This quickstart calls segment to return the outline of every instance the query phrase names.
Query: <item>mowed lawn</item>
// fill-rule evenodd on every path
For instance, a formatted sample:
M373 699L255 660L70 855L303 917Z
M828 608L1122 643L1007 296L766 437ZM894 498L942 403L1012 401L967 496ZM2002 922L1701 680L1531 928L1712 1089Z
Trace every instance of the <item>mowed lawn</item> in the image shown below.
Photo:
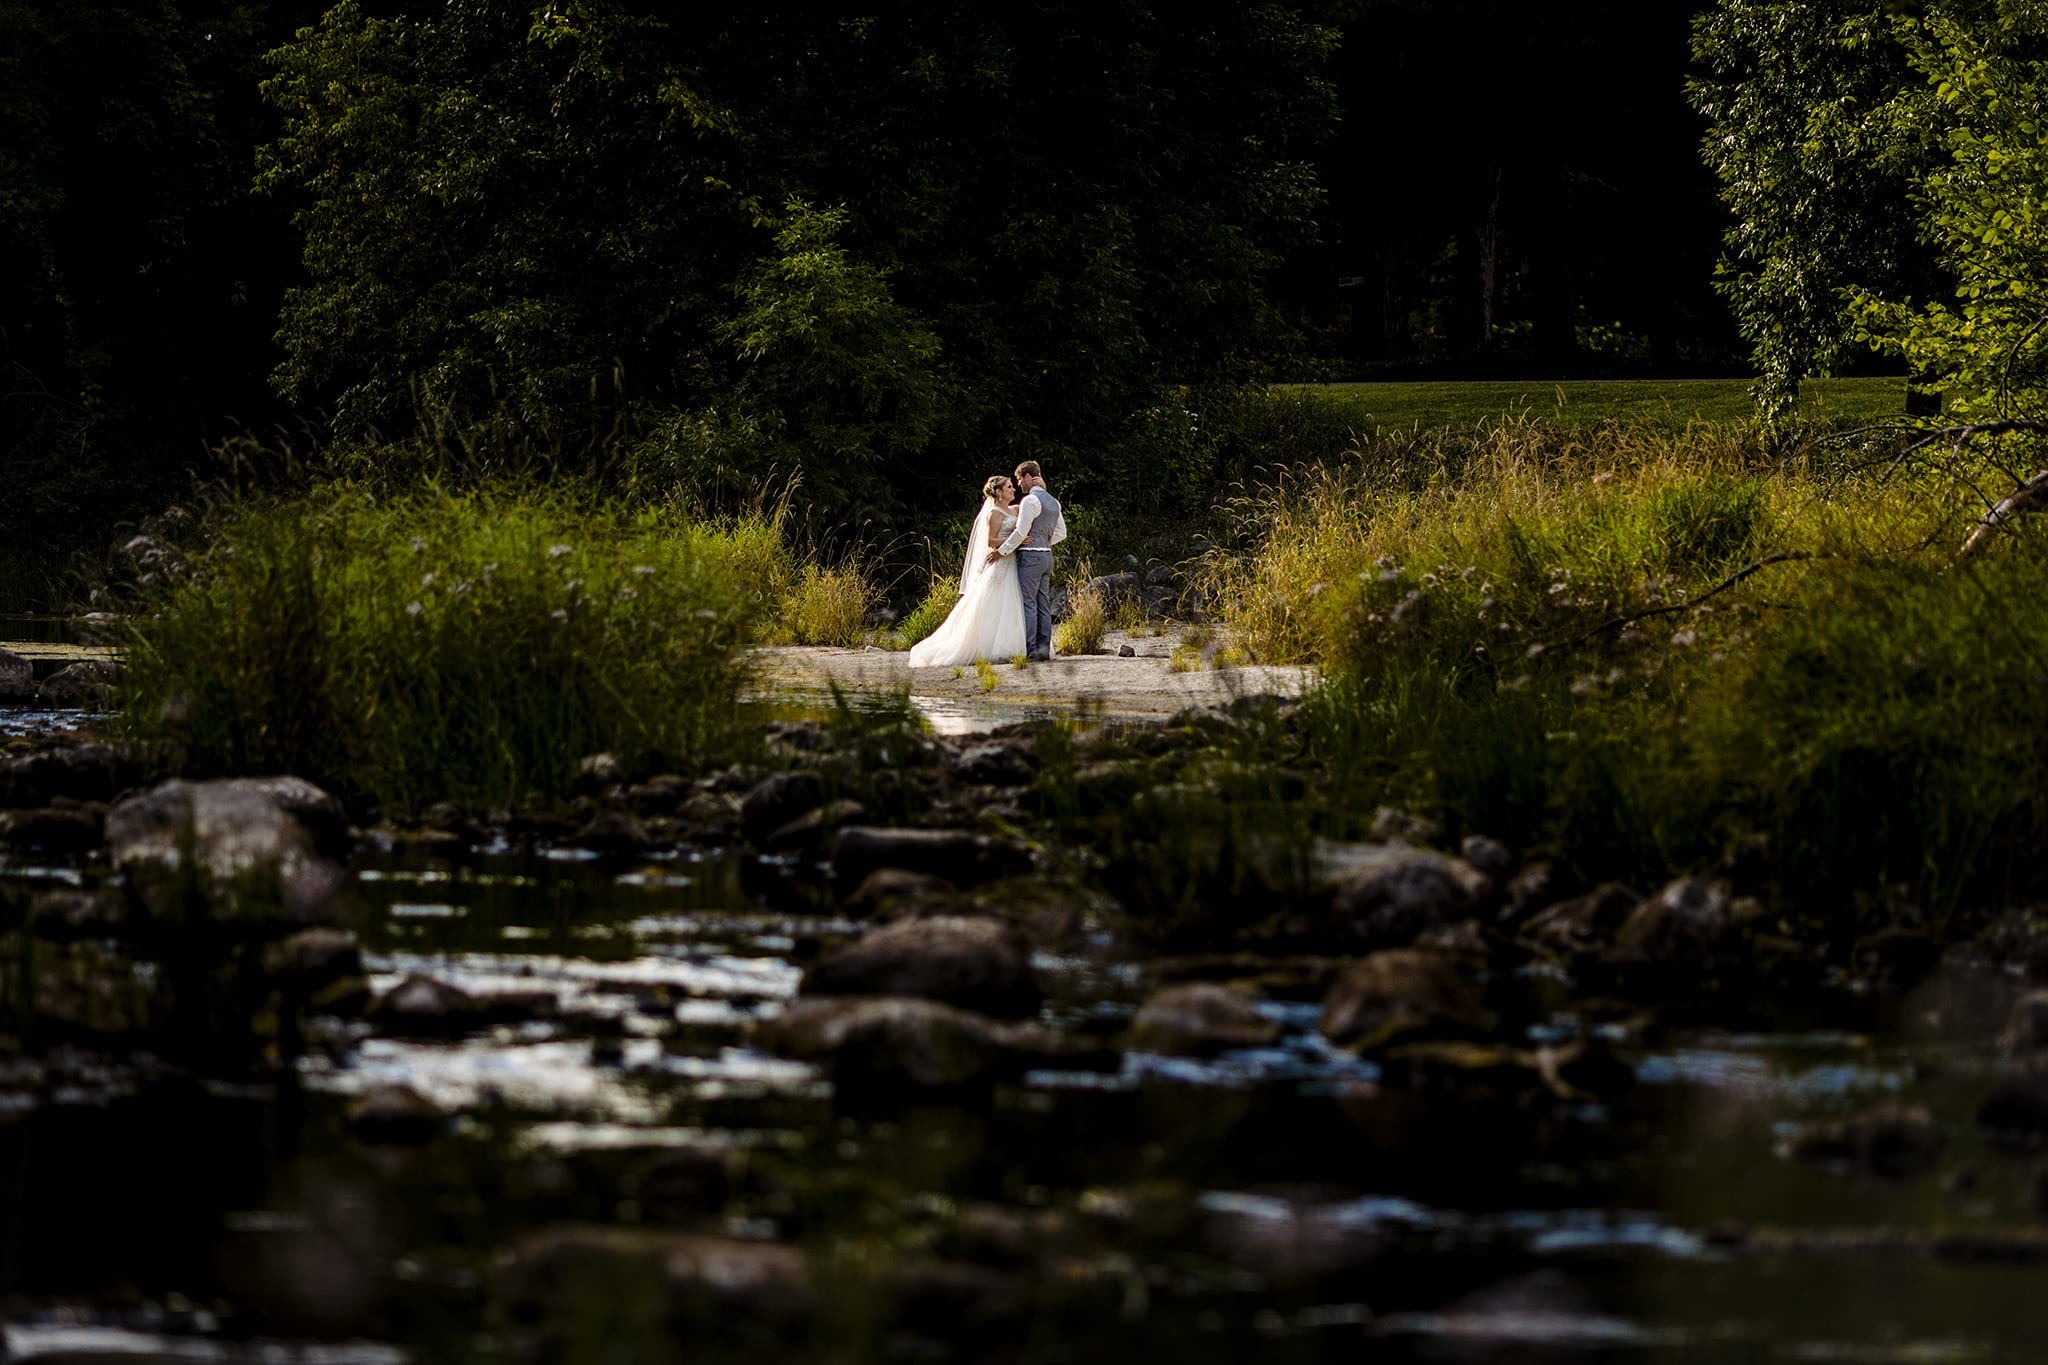
M1630 425L1657 424L1681 429L1695 422L1744 423L1754 415L1749 380L1715 380L1566 382L1363 383L1275 386L1282 391L1312 392L1354 412L1360 430L1452 426L1515 418L1577 425L1611 420ZM1905 382L1903 378L1809 380L1801 386L1801 415L1836 422L1879 422L1904 416Z

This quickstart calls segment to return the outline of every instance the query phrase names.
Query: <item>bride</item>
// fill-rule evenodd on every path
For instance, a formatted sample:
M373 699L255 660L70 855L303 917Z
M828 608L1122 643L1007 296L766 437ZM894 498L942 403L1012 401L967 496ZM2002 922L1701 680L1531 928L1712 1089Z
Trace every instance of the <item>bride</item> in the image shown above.
M910 651L909 665L914 668L1013 658L1027 649L1016 556L1005 556L986 564L987 552L998 548L1016 525L1016 487L1008 476L994 475L983 485L984 500L976 517L965 554L958 601L942 626Z

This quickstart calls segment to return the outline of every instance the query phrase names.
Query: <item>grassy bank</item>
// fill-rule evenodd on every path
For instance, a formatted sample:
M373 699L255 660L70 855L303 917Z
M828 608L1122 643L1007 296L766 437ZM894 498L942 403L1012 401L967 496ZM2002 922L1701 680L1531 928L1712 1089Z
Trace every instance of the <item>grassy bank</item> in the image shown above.
M773 525L759 520L714 526L652 512L620 513L572 492L497 492L463 496L427 491L379 499L338 486L288 500L239 503L219 513L188 556L168 552L138 607L126 682L124 722L139 741L168 747L192 773L292 772L390 812L413 811L445 797L509 806L565 793L582 757L602 750L686 767L724 752L747 645L790 581L788 555Z
M1532 381L1377 383L1283 386L1277 392L1314 397L1346 413L1361 430L1456 427L1511 420L1530 420L1576 427L1612 422L1627 426L1656 426L1682 430L1695 422L1740 429L1753 418L1752 380L1729 380L1659 380L1549 383ZM1855 424L1899 419L1904 413L1905 381L1897 378L1807 380L1801 387L1800 417L1816 423Z
M1345 461L1276 482L1234 504L1242 540L1210 561L1211 586L1260 658L1324 662L1332 682L1313 707L1317 751L1347 785L1338 812L1398 803L1447 826L1554 852L1590 872L1652 882L1674 871L1740 867L1797 912L1853 928L1908 902L1929 915L2048 892L2036 849L2048 830L2048 626L2027 606L2048 584L2037 541L2024 533L1964 562L1955 558L1972 506L1937 477L1905 475L1881 484L1856 453L1825 444L1776 460L1731 432L1514 425L1368 439Z

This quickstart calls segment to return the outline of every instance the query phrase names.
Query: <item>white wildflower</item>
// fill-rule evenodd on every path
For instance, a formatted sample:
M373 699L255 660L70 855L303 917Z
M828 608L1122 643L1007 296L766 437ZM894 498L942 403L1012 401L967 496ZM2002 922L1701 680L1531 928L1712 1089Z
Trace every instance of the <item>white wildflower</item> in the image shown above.
M422 602L414 601L405 608L405 613L408 617L416 618L422 614L423 608Z
M556 559L573 552L573 547L565 543L558 543L549 546L546 553L552 559Z

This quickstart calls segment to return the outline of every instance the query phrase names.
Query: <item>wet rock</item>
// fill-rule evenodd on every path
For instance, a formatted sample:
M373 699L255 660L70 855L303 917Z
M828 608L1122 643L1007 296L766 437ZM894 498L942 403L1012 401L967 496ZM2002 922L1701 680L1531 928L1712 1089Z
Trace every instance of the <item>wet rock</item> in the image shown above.
M604 1317L620 1328L660 1326L699 1346L709 1341L766 1345L809 1325L817 1305L810 1267L802 1252L777 1244L628 1227L568 1225L528 1233L498 1256L491 1286L499 1312L509 1321L539 1333L553 1346L540 1353L548 1358L567 1358L562 1346L589 1341L594 1306L613 1305Z
M124 901L110 890L98 887L87 889L59 889L38 893L31 902L30 911L32 925L37 936L51 939L108 938L120 936L128 926L128 907Z
M2009 1073L1996 1082L1980 1106L1976 1116L1978 1125L2008 1138L2024 1142L2037 1142L2048 1135L2048 1053L2036 1053L2020 1060Z
M1853 1168L1887 1176L1909 1175L1931 1168L1947 1139L1923 1105L1887 1104L1844 1118L1805 1125L1786 1141L1786 1153L1795 1159L1829 1165Z
M1027 1209L992 1203L964 1203L942 1230L934 1248L948 1258L1009 1269L1022 1269L1078 1254L1081 1238L1070 1216L1054 1209Z
M128 749L113 745L85 744L48 749L0 762L0 806L15 807L47 806L60 799L88 802L107 802L143 777L143 766Z
M628 788L624 797L632 810L641 817L658 816L672 816L677 812L692 790L692 784L685 778L676 774L661 774Z
M1146 965L1149 977L1164 984L1188 981L1235 982L1263 997L1302 1001L1321 1001L1336 978L1352 962L1348 958L1316 956L1275 956L1263 953L1239 952L1178 955L1156 959Z
M1465 1036L1485 1030L1487 1021L1478 990L1456 959L1417 950L1398 949L1376 952L1345 969L1335 980L1324 1000L1318 1029L1333 1042L1362 1051L1380 1049L1402 1041L1438 1036Z
M1469 865L1434 851L1395 844L1366 847L1352 855L1350 868L1336 880L1331 890L1331 912L1351 943L1366 950L1407 945L1423 932L1479 914L1491 889L1487 878Z
M495 993L482 996L416 972L373 1001L365 1013L366 1020L380 1032L399 1037L442 1038L455 1037L494 1025L547 1016L553 1012L554 997L546 992Z
M1466 836L1460 846L1460 856L1462 860L1497 884L1505 883L1515 869L1513 857L1507 847L1496 840L1480 835Z
M0 839L18 849L62 856L82 854L99 846L103 837L104 809L97 806L0 811Z
M265 952L265 969L283 990L300 999L312 997L338 982L360 979L364 973L359 944L353 933L336 928L316 927L298 932L269 946Z
M597 813L567 841L572 846L611 856L628 856L655 847L656 841L637 817L624 810L604 810Z
M1617 966L1692 967L1711 965L1720 958L1736 926L1726 887L1690 877L1677 880L1632 910L1619 931L1606 960Z
M2002 912L1979 933L1975 941L1976 949L1995 963L2015 969L2036 980L2048 979L2048 910L2040 906Z
M960 751L953 763L953 774L963 782L980 785L1001 786L1022 786L1032 781L1036 772L1036 765L1030 754L1019 745L1000 742L993 742L970 746Z
M1280 1026L1258 1012L1255 1002L1242 992L1218 984L1197 982L1166 987L1155 992L1139 1009L1126 1036L1126 1045L1134 1050L1173 1055L1205 1056L1236 1049L1265 1047L1277 1040Z
M2001 1040L2008 1051L2021 1054L2048 1049L2048 990L2035 990L2027 993L2015 1002Z
M1439 830L1435 822L1394 807L1382 806L1375 811L1370 828L1371 839L1381 842L1401 840L1420 845L1432 842L1437 838Z
M822 805L827 798L824 780L815 772L797 771L772 775L750 789L740 802L740 825L742 834L751 842L759 841L801 815Z
M448 1130L451 1118L441 1107L408 1085L378 1085L357 1098L346 1110L346 1121L357 1138L366 1143L384 1145L413 1145L429 1141Z
M1293 1283L1359 1275L1371 1269L1397 1248L1399 1227L1385 1220L1362 1216L1356 1207L1341 1203L1322 1204L1287 1198L1256 1195L1223 1195L1204 1199L1199 1227L1202 1244L1211 1254L1273 1282Z
M1605 950L1643 899L1639 893L1619 883L1608 882L1585 894L1550 906L1534 915L1521 928L1519 937L1531 947L1567 958L1596 954Z
M1873 932L1858 940L1851 949L1850 967L1864 979L1895 989L1907 989L1922 980L1935 968L1942 954L1942 945L1928 934L1894 926Z
M823 1064L842 1098L855 1099L982 1086L1023 1066L1010 1029L985 1016L928 1000L895 998L811 998L797 1000L781 1017L759 1027L756 1037L763 1045L782 1054Z
M596 795L625 782L629 775L626 765L615 755L607 752L588 755L580 760L571 785L571 793L579 795Z
M756 841L763 853L776 854L815 852L823 848L842 827L856 823L865 818L866 808L857 801L841 798L804 813Z
M120 666L112 660L92 659L68 665L41 682L37 698L43 704L57 706L105 706L112 701L121 676Z
M938 1001L998 1017L1021 1018L1036 1014L1041 995L1030 965L1030 945L1015 928L987 919L943 916L909 920L877 929L821 958L804 973L799 993L806 996L847 995L905 996Z
M215 919L306 924L337 922L345 875L332 850L347 841L346 817L332 797L300 779L286 777L189 783L178 779L114 805L106 818L106 835L112 863L128 876L133 894L154 917L181 918L197 912Z
M1556 1092L1538 1054L1524 1050L1462 1039L1435 1039L1402 1043L1383 1052L1381 1061L1383 1078L1389 1084L1477 1103L1507 1102L1520 1103L1532 1097L1546 1097Z
M37 690L31 660L0 648L0 704L25 704L36 700Z
M1069 946L1084 934L1091 909L1102 910L1104 902L1082 887L1067 882L1035 877L1005 879L976 888L967 899L973 913L998 918L1018 929L1034 947L1057 949Z
M842 902L842 910L852 917L863 918L913 903L952 899L958 896L958 888L944 878L897 868L882 868L868 875L850 896Z
M1542 907L1555 904L1577 892L1584 885L1555 863L1546 859L1539 859L1524 866L1509 879L1504 889L1503 921L1520 922Z
M1029 869L1029 856L1017 846L985 836L959 831L848 826L840 830L834 849L832 870L835 884L845 892L857 887L871 872L886 866L942 877L963 888L1021 874Z

